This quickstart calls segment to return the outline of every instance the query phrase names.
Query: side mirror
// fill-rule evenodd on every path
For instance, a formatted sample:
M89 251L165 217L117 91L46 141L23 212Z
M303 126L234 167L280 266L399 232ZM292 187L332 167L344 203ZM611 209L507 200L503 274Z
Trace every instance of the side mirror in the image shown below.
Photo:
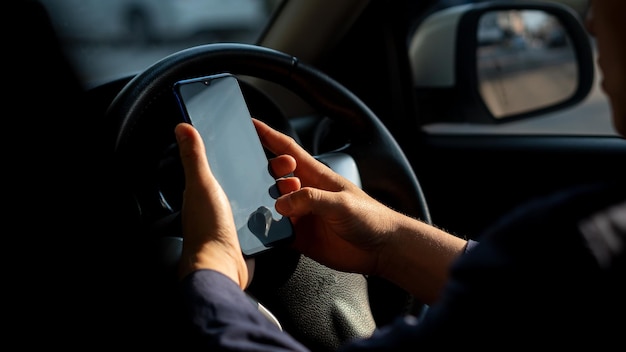
M409 53L418 105L428 120L422 122L463 122L495 124L534 116L577 104L587 96L592 88L594 71L593 56L589 38L577 14L567 7L557 3L515 2L486 2L451 7L435 13L424 20L410 41Z

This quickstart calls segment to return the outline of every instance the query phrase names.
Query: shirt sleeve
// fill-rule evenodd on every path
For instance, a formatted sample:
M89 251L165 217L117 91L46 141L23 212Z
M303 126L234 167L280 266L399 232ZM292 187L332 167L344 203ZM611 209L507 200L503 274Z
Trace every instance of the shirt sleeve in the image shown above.
M260 312L257 305L229 278L219 272L211 270L198 270L187 276L182 282L182 293L185 306L185 312L192 329L191 337L193 346L207 350L234 351L308 351L305 347L275 325Z
M468 252L478 245L480 243L476 240L473 240L471 239L467 241L464 253L466 253Z

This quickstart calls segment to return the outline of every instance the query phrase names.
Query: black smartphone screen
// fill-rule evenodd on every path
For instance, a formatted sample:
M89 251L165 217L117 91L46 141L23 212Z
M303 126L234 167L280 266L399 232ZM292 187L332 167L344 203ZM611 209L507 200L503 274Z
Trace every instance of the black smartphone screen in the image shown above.
M268 159L252 122L250 113L236 77L230 74L221 74L180 81L174 85L174 91L187 122L191 123L200 133L204 142L207 156L212 172L224 190L229 199L237 229L240 244L243 254L249 258L270 248L292 236L292 225L289 219L279 214L274 208L275 200L279 195L275 180L269 171Z

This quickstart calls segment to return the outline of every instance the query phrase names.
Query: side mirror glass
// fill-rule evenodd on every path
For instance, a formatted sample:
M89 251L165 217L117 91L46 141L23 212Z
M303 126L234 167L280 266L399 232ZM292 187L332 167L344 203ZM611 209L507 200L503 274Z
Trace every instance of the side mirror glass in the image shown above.
M477 28L476 66L479 94L494 118L501 119L561 103L571 98L576 94L579 84L578 69L575 50L566 30L557 18L541 10L501 10L486 12L480 16Z

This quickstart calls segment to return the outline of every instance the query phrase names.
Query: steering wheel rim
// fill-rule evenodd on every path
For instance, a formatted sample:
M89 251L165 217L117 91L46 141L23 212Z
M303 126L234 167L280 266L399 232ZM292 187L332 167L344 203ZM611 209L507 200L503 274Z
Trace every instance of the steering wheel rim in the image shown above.
M374 196L380 194L385 198L394 200L393 208L430 224L430 216L422 190L410 164L399 145L378 117L356 96L341 84L313 67L301 62L297 58L273 49L250 44L228 43L218 43L198 46L180 51L168 56L152 65L129 81L112 102L107 111L107 117L115 121L113 148L117 165L121 173L128 175L127 168L131 167L146 150L138 152L132 150L136 144L136 132L142 124L150 123L150 106L160 99L170 99L173 84L178 80L226 72L238 75L251 76L272 82L287 88L334 122L349 127L352 132L350 143L340 150L352 157L360 169L369 170L361 175L362 188ZM364 291L370 288L372 278L366 282L353 274L335 272L310 260L287 251L281 254L271 253L274 257L291 264L295 274L291 277L276 283L276 288L269 297L278 293L293 303L298 299L292 295L302 293L311 277L330 278L323 290L327 292L340 286L341 299L363 300ZM314 327L323 341L309 341L309 345L321 349L334 349L346 340L367 334L374 322L355 321L355 319L373 319L366 317L343 317L346 321L340 323L342 332L329 331L322 327ZM303 313L299 303L294 303L284 314ZM311 326L301 326L302 322L292 321L294 325L308 330ZM311 339L308 335L298 336L297 332L289 331L298 338ZM324 307L322 311L334 311L332 307ZM279 314L270 306L271 310L283 321ZM311 311L305 307L304 313L311 315ZM336 297L329 293L331 300ZM352 292L346 285L354 288ZM318 301L314 304L324 304Z

